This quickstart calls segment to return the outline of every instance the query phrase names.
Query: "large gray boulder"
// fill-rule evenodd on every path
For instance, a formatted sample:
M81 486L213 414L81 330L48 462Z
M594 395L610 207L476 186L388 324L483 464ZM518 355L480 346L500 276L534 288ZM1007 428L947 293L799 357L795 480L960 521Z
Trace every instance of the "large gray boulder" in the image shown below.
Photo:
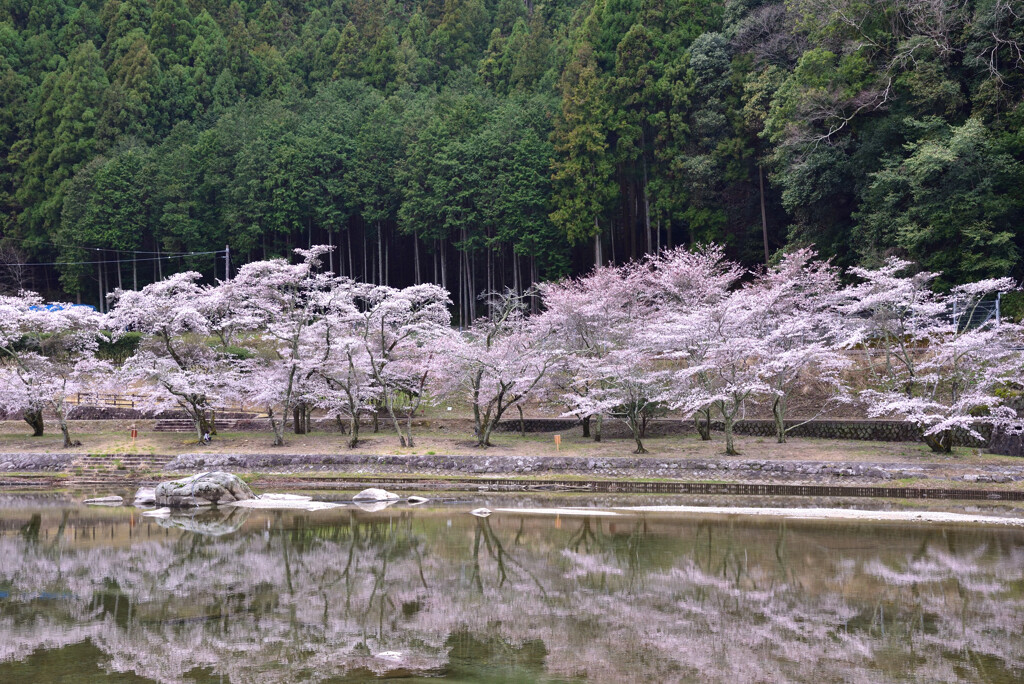
M244 481L232 474L220 471L202 473L186 478L158 484L155 490L155 505L175 508L205 506L230 503L255 498L254 494Z

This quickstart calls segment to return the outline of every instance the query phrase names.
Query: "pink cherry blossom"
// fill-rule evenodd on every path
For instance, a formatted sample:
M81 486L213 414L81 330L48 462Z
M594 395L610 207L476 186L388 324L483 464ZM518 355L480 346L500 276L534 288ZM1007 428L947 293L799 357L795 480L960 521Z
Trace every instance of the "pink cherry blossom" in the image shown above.
M0 408L8 412L18 411L33 412L51 411L56 417L62 433L64 447L72 446L67 420L75 405L68 402L71 396L105 391L112 369L110 364L94 357L99 345L103 316L90 307L61 303L45 303L37 294L25 292L18 296L0 298L0 385L5 389L0 394Z

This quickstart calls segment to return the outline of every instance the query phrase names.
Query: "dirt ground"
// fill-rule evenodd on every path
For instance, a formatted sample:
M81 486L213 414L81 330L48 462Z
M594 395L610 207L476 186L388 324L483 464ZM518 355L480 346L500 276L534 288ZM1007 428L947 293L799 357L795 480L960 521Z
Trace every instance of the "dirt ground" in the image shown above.
M191 433L165 433L152 431L152 421L136 421L139 431L134 445L129 434L130 421L71 421L71 434L82 445L70 448L75 453L112 454L248 453L327 454L348 452L347 437L338 433L316 432L306 435L287 434L284 447L273 447L271 432L225 432L217 435L210 446L199 445ZM921 462L966 465L999 464L1022 464L1021 459L989 454L977 449L957 448L952 455L933 454L924 444L800 438L790 438L786 444L777 444L774 438L736 436L736 445L741 454L738 459L751 459L838 462ZM393 430L375 434L367 427L355 452L365 454L473 455L485 453L477 447L467 422L460 420L445 422L434 420L429 427L414 429L415 447L402 449ZM495 455L515 455L547 456L564 455L609 458L630 456L635 446L632 440L616 437L597 443L583 436L578 427L561 433L561 449L556 451L553 433L528 433L523 438L517 434L497 433L492 436L494 446L486 452ZM724 435L714 433L712 442L703 442L694 435L677 435L648 438L644 443L650 455L677 458L707 459L724 457ZM62 452L61 435L55 424L47 424L45 436L33 438L27 425L20 421L1 421L0 426L0 453Z

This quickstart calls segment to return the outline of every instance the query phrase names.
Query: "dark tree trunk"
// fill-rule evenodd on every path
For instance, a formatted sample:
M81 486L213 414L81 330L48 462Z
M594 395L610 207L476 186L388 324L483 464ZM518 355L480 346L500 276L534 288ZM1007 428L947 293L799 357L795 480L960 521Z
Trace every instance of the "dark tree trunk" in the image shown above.
M583 438L587 438L591 437L591 429L590 431L591 417L587 416L582 419Z
M710 411L699 411L694 416L694 421L699 435L702 441L711 441Z
M43 415L41 410L36 410L34 411L26 411L24 414L24 420L33 428L33 437L43 436L44 432L44 424Z
M63 440L63 448L69 448L75 445L71 439L69 433L69 429L66 421L63 417L59 417L59 423L62 434Z
M205 411L200 411L199 416L199 428L200 436L208 432L211 436L216 434L214 415L211 413L210 418L207 418Z
M922 434L922 439L930 448L935 453L943 453L947 454L952 452L952 434L948 431L944 431L936 435L930 435Z
M358 414L354 414L350 419L350 438L348 444L349 448L354 448L358 445L359 437L359 419Z
M723 411L723 418L726 447L726 454L732 456L740 455L734 445L733 427L734 423L734 419L731 415L727 414Z
M772 410L775 423L777 443L786 443L785 412L786 406L784 397L776 397Z

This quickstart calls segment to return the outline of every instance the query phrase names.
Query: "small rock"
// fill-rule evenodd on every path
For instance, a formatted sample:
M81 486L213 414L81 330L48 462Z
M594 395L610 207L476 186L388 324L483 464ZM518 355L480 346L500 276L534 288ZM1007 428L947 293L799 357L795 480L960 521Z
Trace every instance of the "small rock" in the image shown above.
M155 504L155 488L147 487L140 487L134 495L134 505L138 506Z
M256 498L261 500L284 501L312 501L312 496L281 493L265 493Z
M471 511L470 510L470 514L478 517L485 518L491 515L492 512L486 508L478 508Z
M397 494L378 488L369 488L361 491L353 497L353 501L391 501L400 499Z
M171 513L171 509L166 507L157 509L143 512L141 516L148 517L169 517Z
M91 505L121 505L123 502L123 497L115 495L111 496L101 497L96 498L86 499L83 503Z
M421 496L414 495L407 498L407 502L411 505L419 505L425 503L429 501L429 499Z
M380 501L364 500L353 501L354 505L361 510L367 512L378 512L383 510L396 503L397 500L384 500Z

